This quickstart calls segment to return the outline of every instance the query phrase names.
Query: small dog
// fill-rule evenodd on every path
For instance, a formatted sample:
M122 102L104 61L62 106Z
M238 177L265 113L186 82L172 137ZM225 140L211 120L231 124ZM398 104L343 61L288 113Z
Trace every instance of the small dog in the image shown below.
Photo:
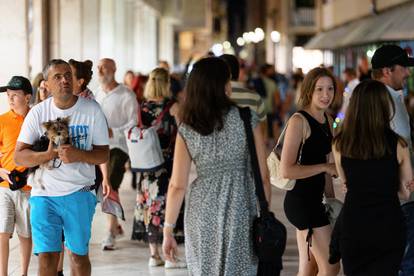
M61 145L69 143L69 125L70 117L63 118L59 118L45 122L42 125L46 130L45 134L41 136L39 140L34 143L31 148L33 151L40 152L47 151L49 146L49 141L53 142L54 147L58 147ZM31 183L38 184L43 190L45 186L41 183L41 179L43 172L45 168L49 169L58 168L61 164L55 165L56 159L55 159L35 167L30 168L28 174L28 178L32 178Z

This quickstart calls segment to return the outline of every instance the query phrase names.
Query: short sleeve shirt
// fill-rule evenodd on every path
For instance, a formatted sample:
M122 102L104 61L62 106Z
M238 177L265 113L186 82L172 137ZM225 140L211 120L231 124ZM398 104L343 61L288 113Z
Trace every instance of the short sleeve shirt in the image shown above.
M0 167L8 170L9 171L16 170L21 172L25 170L25 167L17 166L14 161L14 153L17 140L22 125L25 118L11 110L6 113L0 115L0 151L2 155L0 162ZM0 187L9 187L9 183L5 181L0 183ZM30 191L30 186L25 186L21 189L25 191Z
M42 123L59 118L70 117L69 128L70 143L75 147L82 150L88 151L92 150L93 145L100 146L109 144L108 131L108 127L104 115L97 102L78 97L76 103L71 107L67 109L59 109L54 103L53 98L49 98L32 108L26 117L22 126L18 141L31 145L41 137L45 132ZM41 189L35 186L32 188L32 196L62 196L70 194L83 188L94 184L95 176L95 165L82 162L76 162L67 164L62 163L58 168L47 169L42 171L41 180L45 189ZM30 186L30 177L28 183Z

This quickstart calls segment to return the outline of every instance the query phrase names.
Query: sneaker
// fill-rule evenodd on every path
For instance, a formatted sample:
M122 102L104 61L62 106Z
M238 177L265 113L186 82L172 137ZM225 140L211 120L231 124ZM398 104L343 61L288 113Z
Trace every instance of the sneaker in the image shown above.
M148 264L149 267L153 267L162 266L164 265L164 261L159 257L150 257Z
M173 262L166 260L164 265L165 269L175 269L186 268L187 266L186 262L179 259L175 259L177 260L174 262Z
M103 240L101 246L102 250L114 250L115 248L115 237L111 234L109 233L106 239Z

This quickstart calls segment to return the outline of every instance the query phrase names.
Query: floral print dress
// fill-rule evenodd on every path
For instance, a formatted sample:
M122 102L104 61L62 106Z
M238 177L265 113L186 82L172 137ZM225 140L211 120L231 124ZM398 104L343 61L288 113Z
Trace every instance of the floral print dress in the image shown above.
M137 187L137 203L135 208L133 229L132 236L132 240L141 240L152 243L160 243L162 240L162 226L164 222L165 212L165 203L167 190L172 171L172 164L175 141L177 130L177 126L174 117L167 111L161 121L158 131L158 135L165 162L163 168L153 172L147 172L139 174L139 179ZM167 99L161 102L146 101L142 103L141 110L143 124L148 127L152 125L164 109L169 108L171 101ZM177 225L177 231L182 232L182 223L180 219ZM177 239L182 242L182 235Z

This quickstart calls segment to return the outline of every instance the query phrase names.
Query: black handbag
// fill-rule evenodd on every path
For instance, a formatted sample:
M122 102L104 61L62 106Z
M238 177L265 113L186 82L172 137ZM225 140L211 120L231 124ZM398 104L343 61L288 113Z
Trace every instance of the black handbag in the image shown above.
M9 188L13 191L18 190L22 188L26 185L27 181L28 170L26 170L22 172L20 172L16 170L12 170L9 175L9 178L12 183L10 184L9 182ZM0 181L3 181L2 177L1 179L0 177Z
M13 170L9 175L9 177L13 184L11 186L11 184L9 185L10 189L14 191L23 188L27 183L27 170L20 172L16 170Z
M252 169L254 177L256 195L259 203L259 212L253 223L253 243L255 252L259 260L258 275L279 275L280 271L282 268L282 258L286 245L287 234L286 227L275 216L270 210L266 199L259 167L251 124L251 114L249 108L239 108L240 115L243 121L247 139Z

